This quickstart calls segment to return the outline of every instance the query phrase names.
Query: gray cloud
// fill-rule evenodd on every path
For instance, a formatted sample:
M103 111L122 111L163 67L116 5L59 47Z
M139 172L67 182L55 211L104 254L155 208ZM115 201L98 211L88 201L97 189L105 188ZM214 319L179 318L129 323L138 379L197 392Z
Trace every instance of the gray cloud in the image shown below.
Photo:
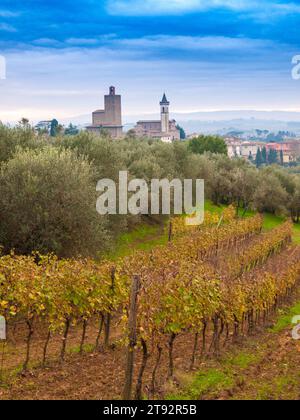
M300 6L294 3L280 3L270 0L250 0L252 1L246 0L107 0L107 12L113 15L134 16L139 16L172 15L176 15L184 13L188 13L205 11L213 9L222 8L228 9L234 11L257 13L261 17L263 13L268 12L269 20L271 17L270 12L285 15L285 14L300 13Z

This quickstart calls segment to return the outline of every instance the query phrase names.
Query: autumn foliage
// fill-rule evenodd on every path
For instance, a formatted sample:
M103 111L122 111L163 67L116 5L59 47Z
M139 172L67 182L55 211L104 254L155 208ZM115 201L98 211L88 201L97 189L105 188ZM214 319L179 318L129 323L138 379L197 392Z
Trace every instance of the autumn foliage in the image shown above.
M290 295L300 276L300 249L291 245L292 224L288 221L268 233L262 233L262 219L260 215L243 219L234 219L233 212L229 210L222 225L210 224L197 229L184 230L179 228L172 242L164 246L158 246L150 252L137 252L117 262L102 261L98 263L90 259L70 259L62 260L52 255L44 256L37 254L30 256L7 255L0 258L0 312L10 324L22 320L28 325L27 355L24 365L26 370L30 357L30 345L36 321L42 321L49 331L44 350L44 362L47 354L47 347L52 335L59 333L63 335L62 351L60 357L64 360L69 327L79 324L83 325L81 350L84 342L87 322L99 320L99 331L95 347L99 346L99 338L104 329L106 336L105 343L109 343L109 325L112 317L116 319L122 333L121 344L127 346L127 330L130 300L130 288L133 277L139 276L140 282L137 310L136 346L143 350L145 365L149 354L156 355L158 361L153 374L153 389L155 385L155 377L162 350L167 346L169 358L169 377L173 375L174 368L173 349L178 335L186 332L195 334L191 367L195 360L199 337L202 338L201 355L208 351L216 354L220 353L221 338L224 333L226 339L237 337L241 331L251 332L257 320L264 319ZM272 256L278 256L278 263L271 267L266 266ZM140 373L140 384L137 397L140 397L143 369ZM289 249L289 261L281 256ZM207 329L211 330L210 343L207 337Z

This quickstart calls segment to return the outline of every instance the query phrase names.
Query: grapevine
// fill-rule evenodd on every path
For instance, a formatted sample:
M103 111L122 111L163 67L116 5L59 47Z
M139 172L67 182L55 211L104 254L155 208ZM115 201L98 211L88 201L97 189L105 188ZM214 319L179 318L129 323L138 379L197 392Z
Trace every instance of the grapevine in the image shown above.
M199 356L203 357L208 353L220 354L221 338L225 332L225 342L245 332L251 333L256 323L267 317L290 296L300 277L300 248L291 245L291 223L287 222L267 233L262 234L262 219L260 215L244 219L235 219L232 208L225 217L226 221L219 226L214 223L179 234L167 245L155 247L151 252L140 251L116 262L105 261L97 262L91 259L77 259L61 260L53 255L18 256L13 253L0 257L0 315L4 316L10 326L19 321L27 325L26 352L23 369L28 370L31 347L37 321L44 323L48 333L43 352L43 364L46 363L49 342L54 335L60 334L63 338L59 357L62 363L65 359L70 327L82 326L80 352L83 352L88 324L96 321L99 326L94 349L99 350L101 337L104 330L104 344L108 350L111 319L116 320L121 330L120 344L125 346L129 343L127 327L130 308L130 290L132 279L138 277L140 286L138 293L136 320L136 346L142 350L143 360L138 378L136 397L141 399L144 372L150 355L154 355L156 361L153 368L151 388L154 395L157 373L163 352L167 349L168 361L168 377L172 377L174 373L174 347L179 334L193 333L194 337L191 366L195 363L200 336L202 344ZM272 258L276 260L272 267L269 262Z

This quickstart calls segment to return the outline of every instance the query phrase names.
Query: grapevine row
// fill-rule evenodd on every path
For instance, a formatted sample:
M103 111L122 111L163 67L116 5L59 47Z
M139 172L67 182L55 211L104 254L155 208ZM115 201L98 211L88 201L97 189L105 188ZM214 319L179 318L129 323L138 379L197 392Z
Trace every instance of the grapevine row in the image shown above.
M231 256L226 255L226 259L222 266L222 270L231 277L240 277L245 271L249 271L254 268L259 264L263 264L272 254L277 254L286 246L291 242L292 234L292 223L289 220L266 234L261 235L252 242L241 252Z
M251 333L256 320L262 317L265 321L269 314L290 295L300 278L300 248L296 247L284 260L280 259L280 264L277 270L264 270L247 273L240 277L230 281L224 281L214 277L214 273L209 271L209 268L197 263L183 263L175 275L169 271L167 275L158 270L143 275L141 291L139 297L139 306L137 322L138 340L143 351L147 354L156 353L160 359L163 347L168 346L169 364L169 377L173 376L174 368L173 351L176 338L181 334L189 332L195 334L195 342L191 363L193 367L199 336L203 336L201 354L205 354L207 350L207 329L212 326L212 338L209 349L215 354L219 354L221 335L226 332L226 340L229 340L231 329L233 338L237 337L240 330L244 328L244 324L248 322L247 332Z
M198 231L204 227L210 227L214 225L218 225L220 220L224 223L228 223L233 221L236 217L236 210L234 206L227 206L223 211L221 215L207 211L205 211L204 218L204 222L199 226L193 226L187 225L185 217L177 217L172 220L172 232L174 236L178 237L194 231Z
M220 226L204 227L177 238L166 246L154 248L151 252L138 252L116 263L106 262L97 263L92 260L60 260L53 256L34 255L29 257L12 255L0 257L0 313L11 323L22 321L28 325L27 352L23 369L27 369L30 358L30 347L36 321L43 321L48 327L48 334L43 353L45 362L50 338L57 333L63 334L60 360L64 360L68 335L71 326L81 323L83 327L80 349L84 346L87 323L96 319L100 322L95 344L98 349L101 332L105 331L105 343L108 344L111 316L117 317L123 327L123 345L127 344L127 328L130 303L129 293L132 277L139 276L141 286L138 298L137 325L137 342L142 348L145 358L151 353L160 355L167 339L169 359L169 376L174 375L173 350L175 339L179 334L189 332L195 334L195 350L200 334L202 338L202 354L206 351L207 330L212 324L213 332L211 347L218 354L221 334L226 331L228 337L231 327L235 336L246 319L249 324L249 331L258 312L265 316L270 309L277 305L294 287L300 275L299 248L296 248L289 267L281 268L275 275L270 272L255 272L255 276L251 278L252 270L259 262L265 263L272 253L281 251L290 241L292 225L288 222L268 234L257 236L262 227L261 215L250 218L232 221ZM218 256L222 251L236 247L254 237L253 244L235 260L230 261L230 276L220 277L208 263L209 256ZM140 398L141 386L136 393ZM140 375L140 385L143 377L143 371Z

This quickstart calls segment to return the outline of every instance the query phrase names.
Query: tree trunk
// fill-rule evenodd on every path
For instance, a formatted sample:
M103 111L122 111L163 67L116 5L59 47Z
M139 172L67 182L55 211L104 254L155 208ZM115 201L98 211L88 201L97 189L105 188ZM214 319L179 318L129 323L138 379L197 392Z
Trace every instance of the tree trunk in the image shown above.
M195 335L194 342L193 351L191 359L190 370L192 370L194 366L198 343L199 333L196 333Z
M212 342L210 348L210 353L212 349L214 355L219 355L220 351L219 344L219 319L217 315L213 317L213 337Z
M206 337L207 323L205 320L203 323L202 338L202 342L201 357L203 357L206 352Z
M218 338L220 344L220 340L223 333L224 332L225 324L222 318L221 321L221 325L220 329L218 333Z
M84 345L86 336L87 324L88 324L87 320L84 320L83 323L82 336L80 346L80 354L82 354L84 349Z
M65 354L66 350L67 340L70 327L70 320L68 317L66 320L65 327L65 331L64 333L62 346L60 359L62 363L65 359Z
M142 398L142 392L143 378L144 372L146 368L148 357L149 357L147 347L147 343L144 341L146 340L141 339L143 354L142 362L141 367L139 373L136 389L136 400L141 400Z
M172 240L172 235L173 227L171 218L170 217L169 225L168 238L168 242L171 242Z
M152 395L154 398L155 390L156 374L160 363L162 352L162 348L159 346L157 346L158 353L154 369L152 373L152 377L151 388Z
M51 331L49 330L48 332L46 341L44 346L43 353L43 357L42 366L45 367L47 355L48 346L51 338Z
M105 315L101 314L101 317L99 325L98 334L96 339L95 350L97 351L99 348L100 339L103 328L104 322L104 316Z
M224 342L224 346L226 346L226 345L229 340L230 332L229 325L230 324L226 323L226 336Z
M239 335L239 326L240 324L236 316L234 316L234 328L233 341L235 341Z
M176 334L174 333L172 333L169 340L169 365L168 374L168 378L172 378L174 373L174 368L173 353L174 343L176 336Z
M253 310L251 310L248 315L248 333L250 336L253 332L254 328L254 315Z
M30 353L32 337L34 332L33 329L33 319L29 320L26 321L26 322L28 329L28 334L26 342L26 358L23 367L23 371L25 371L28 369L28 365L30 360Z
M107 348L109 345L110 332L111 320L111 313L110 311L107 315L106 319L105 328L105 347ZM114 294L115 284L115 275L116 269L117 268L113 267L111 273L111 291L112 295Z

